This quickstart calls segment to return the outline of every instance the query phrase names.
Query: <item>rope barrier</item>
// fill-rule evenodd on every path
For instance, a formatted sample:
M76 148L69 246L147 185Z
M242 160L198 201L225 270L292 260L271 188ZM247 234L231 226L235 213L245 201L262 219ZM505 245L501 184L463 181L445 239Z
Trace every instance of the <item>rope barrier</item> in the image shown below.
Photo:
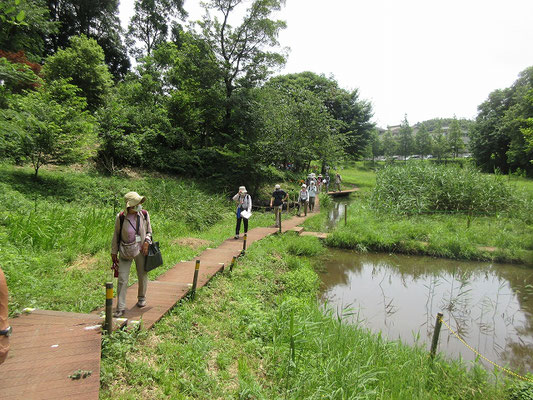
M486 361L492 365L498 368L512 376L528 382L533 383L533 379L528 378L518 374L508 369L497 364L481 354L467 343L446 323L442 317L439 317L440 320L457 339L478 356Z

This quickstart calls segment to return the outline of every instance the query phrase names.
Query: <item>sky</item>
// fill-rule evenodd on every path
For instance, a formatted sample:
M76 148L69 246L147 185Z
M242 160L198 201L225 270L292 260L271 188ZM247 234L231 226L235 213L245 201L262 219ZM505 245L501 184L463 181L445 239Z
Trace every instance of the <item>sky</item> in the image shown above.
M450 0L444 1L420 0L287 0L285 6L275 17L286 21L288 27L280 33L280 46L290 48L287 64L279 73L293 73L309 71L335 78L341 88L359 91L360 98L372 103L374 114L373 120L380 128L400 124L406 114L410 125L433 118L475 118L478 105L487 99L491 91L511 86L520 72L533 64L533 0ZM121 0L119 16L125 29L133 12L133 0ZM204 13L197 0L185 0L185 8L191 19L198 20Z

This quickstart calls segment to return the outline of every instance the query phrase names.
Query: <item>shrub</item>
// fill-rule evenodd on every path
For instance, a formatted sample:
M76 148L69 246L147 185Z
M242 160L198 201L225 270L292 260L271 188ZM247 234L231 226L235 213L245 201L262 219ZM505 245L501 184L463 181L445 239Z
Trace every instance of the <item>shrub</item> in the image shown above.
M467 165L463 167L454 166L432 165L424 162L414 163L410 162L404 165L388 165L377 173L376 186L372 193L371 202L373 208L382 211L406 214L419 214L437 212L461 212L477 214L488 214L511 210L517 203L518 199L514 190L501 176L482 174L476 169Z

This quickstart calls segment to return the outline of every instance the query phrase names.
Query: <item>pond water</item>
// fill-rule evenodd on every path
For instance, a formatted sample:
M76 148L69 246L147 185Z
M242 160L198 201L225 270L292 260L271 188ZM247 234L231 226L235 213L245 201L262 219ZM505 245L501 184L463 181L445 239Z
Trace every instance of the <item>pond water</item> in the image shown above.
M360 254L348 251L331 250L325 262L324 272L320 274L322 281L322 299L327 306L339 310L349 306L354 315L347 317L350 322L359 324L392 340L401 339L403 343L412 344L417 343L429 349L437 312L442 312L445 320L467 343L489 359L503 366L507 365L518 373L533 372L533 269L515 265L460 261L424 257L381 254ZM438 349L453 358L461 357L465 360L474 360L477 356L463 344L443 324ZM488 362L480 361L489 369L493 368Z

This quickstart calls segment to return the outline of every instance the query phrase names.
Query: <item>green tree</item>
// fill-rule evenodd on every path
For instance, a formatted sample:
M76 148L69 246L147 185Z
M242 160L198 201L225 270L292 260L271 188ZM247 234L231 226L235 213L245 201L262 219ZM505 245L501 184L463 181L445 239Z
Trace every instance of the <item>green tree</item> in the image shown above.
M105 53L105 61L110 71L117 80L125 76L130 67L130 61L127 55L127 51L122 41L122 30L119 17L119 0L47 0L51 20L59 26L58 30L46 36L46 54L51 55L68 46L71 38L75 36L83 35L96 40Z
M80 94L86 98L88 110L94 111L103 104L105 96L112 84L112 79L104 60L104 54L102 49L95 40L83 35L71 38L70 47L63 50L59 50L55 55L48 57L42 70L46 81L70 79L72 83L81 89Z
M443 133L442 125L440 121L439 121L436 129L433 134L433 155L435 155L439 161L445 157L449 154L449 143L444 134Z
M373 163L374 162L376 157L382 155L383 151L383 145L379 135L379 133L377 129L375 129L371 132L369 144L367 145L366 156L372 158Z
M291 93L304 89L310 91L319 98L330 115L336 122L336 128L342 139L343 152L353 158L358 158L362 156L369 141L374 124L370 122L372 115L372 110L369 102L359 99L359 95L357 90L350 91L340 88L334 79L310 72L301 72L303 73L289 74L271 78L266 85Z
M17 53L21 50L25 52L30 60L36 62L40 62L45 54L45 39L50 35L57 32L58 24L51 21L45 0L0 0L0 49L9 52Z
M492 171L496 169L505 172L519 168L525 170L528 174L533 175L533 165L530 161L533 157L531 150L528 145L528 137L529 121L533 116L533 67L530 67L520 73L518 78L511 87L501 90L497 90L490 93L488 99L479 106L475 127L471 133L470 147L477 164L485 171Z
M383 151L384 155L390 158L391 157L397 154L399 145L398 142L390 130L388 130L384 133L382 143Z
M134 6L135 12L130 21L128 29L128 38L127 43L131 51L138 59L147 55L151 55L154 49L161 44L166 42L169 30L169 18L172 16L179 16L183 18L187 15L183 7L183 0L136 0Z
M465 149L465 145L462 136L462 132L460 127L459 122L455 116L450 126L448 137L448 142L450 150L454 158L455 158Z
M10 100L9 108L0 112L0 131L4 132L0 136L9 134L11 138L16 140L16 147L11 149L18 152L17 156L30 161L37 175L40 167L47 164L68 164L84 161L94 153L95 145L95 122L93 118L85 109L86 104L84 98L77 95L79 89L63 80L58 80L26 95L14 95Z
M219 144L226 143L236 130L232 123L232 114L234 110L234 104L233 100L235 91L240 88L249 88L264 80L274 67L278 67L284 64L285 58L282 54L268 50L278 45L278 37L280 30L287 26L284 21L270 19L273 12L280 10L283 0L252 0L249 8L245 11L241 23L234 27L230 24L230 20L246 1L242 0L212 0L204 4L206 13L202 20L198 22L203 37L218 61L224 82L226 100L223 133L220 137ZM218 15L212 16L212 11Z
M433 140L430 134L425 125L425 124L421 123L419 128L415 135L415 144L416 152L424 159L426 155L430 154L432 150L433 144Z
M401 154L405 160L407 156L412 154L414 142L412 132L412 128L411 128L407 119L407 115L405 113L404 118L401 124L398 138L399 150L400 156Z

